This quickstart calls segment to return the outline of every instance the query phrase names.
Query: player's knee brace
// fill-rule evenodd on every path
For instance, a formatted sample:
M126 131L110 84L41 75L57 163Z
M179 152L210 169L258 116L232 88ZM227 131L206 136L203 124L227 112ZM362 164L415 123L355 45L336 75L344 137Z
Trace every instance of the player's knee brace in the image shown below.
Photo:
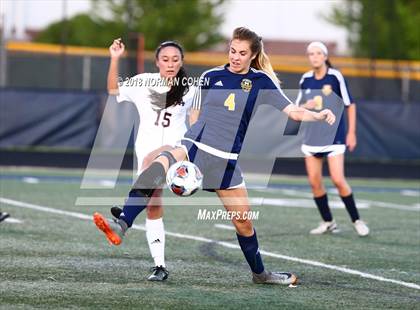
M156 158L160 157L161 156L166 157L169 163L169 167L173 165L173 164L177 162L177 161L171 152L167 151L162 151Z
M150 197L152 196L153 192L156 188L160 188L165 182L166 173L164 167L161 163L157 162L153 162L149 167L142 172L136 181L131 191L137 192L143 196Z

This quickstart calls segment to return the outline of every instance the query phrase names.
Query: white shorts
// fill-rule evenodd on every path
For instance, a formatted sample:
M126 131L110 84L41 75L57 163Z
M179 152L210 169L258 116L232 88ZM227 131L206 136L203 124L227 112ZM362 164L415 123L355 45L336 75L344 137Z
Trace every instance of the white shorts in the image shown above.
M314 156L319 157L326 156L330 157L331 156L335 156L340 154L344 154L346 150L346 145L344 144L336 144L324 146L310 146L302 143L301 150L305 155L306 156Z

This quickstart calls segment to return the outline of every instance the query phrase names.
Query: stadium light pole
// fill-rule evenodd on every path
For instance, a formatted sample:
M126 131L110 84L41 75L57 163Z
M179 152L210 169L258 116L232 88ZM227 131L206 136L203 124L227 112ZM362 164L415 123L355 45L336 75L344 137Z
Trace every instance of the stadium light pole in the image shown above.
M61 31L61 51L60 72L60 87L64 89L67 88L67 65L66 48L68 35L67 18L67 0L62 0L62 15L63 27Z
M137 73L143 73L144 71L144 47L145 49L144 35L141 33L137 35L137 53L136 57L137 61Z
M3 1L0 1L0 87L4 87L6 86L7 72L7 59L5 33L6 29L5 28L5 22L4 5L5 5Z

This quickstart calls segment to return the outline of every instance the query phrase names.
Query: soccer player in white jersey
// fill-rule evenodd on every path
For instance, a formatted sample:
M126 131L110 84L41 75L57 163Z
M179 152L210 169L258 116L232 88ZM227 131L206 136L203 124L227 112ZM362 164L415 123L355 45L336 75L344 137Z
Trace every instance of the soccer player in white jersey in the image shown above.
M174 41L167 41L160 44L157 48L155 54L155 60L159 73L142 73L130 78L122 83L118 84L118 69L119 59L123 55L125 48L120 39L116 39L109 48L111 60L108 75L108 93L115 96L118 102L128 101L134 103L140 117L140 123L135 143L135 150L138 164L137 174L148 167L155 157L161 152L174 146L180 141L187 129L186 118L191 105L195 87L187 84L186 73L183 67L184 52L180 44ZM146 235L149 248L155 264L152 275L147 279L153 281L162 281L167 279L168 273L165 264L164 254L165 240L164 224L162 219L163 211L161 199L162 189L154 191L152 203L147 206L146 229ZM118 219L122 210L115 206L110 212Z
M306 128L302 150L305 155L305 161L308 177L317 207L323 220L318 227L310 231L311 234L321 234L337 231L337 226L332 216L328 203L327 194L323 184L322 169L324 156L327 160L331 178L350 216L355 229L359 236L368 236L369 228L360 218L352 192L351 188L346 180L344 172L344 155L346 147L352 152L356 146L356 106L349 91L345 80L341 72L332 67L328 59L328 49L322 42L313 42L307 46L307 53L312 69L303 75L300 82L300 91L296 102L303 107L315 111L319 111L326 108L334 110L333 106L339 106L343 110L343 105L347 109L348 121L348 128L346 133L346 124L343 112L340 119L335 134L332 128L321 124L311 124ZM327 142L324 138L328 136L328 132L333 133L335 137L331 136Z

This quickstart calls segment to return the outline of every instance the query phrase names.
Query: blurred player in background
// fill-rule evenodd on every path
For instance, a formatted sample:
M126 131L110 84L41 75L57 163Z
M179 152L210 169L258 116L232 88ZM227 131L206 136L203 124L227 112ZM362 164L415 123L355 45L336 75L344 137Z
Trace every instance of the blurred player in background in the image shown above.
M240 247L251 270L253 282L259 284L294 284L298 280L294 274L287 272L266 272L259 250L257 236L252 223L247 214L250 210L247 190L237 161L251 116L259 104L266 103L273 105L287 114L293 119L301 121L325 121L331 124L335 122L335 117L328 109L317 113L296 106L285 96L281 89L268 57L264 52L262 39L254 32L246 28L236 28L230 43L228 64L207 71L201 76L202 84L194 97L192 116L197 120L184 136L180 146L169 152L164 152L146 169L140 175L135 186L130 192L122 215L117 223L104 221L98 226L105 234L109 241L117 245L121 243L125 232L133 223L138 214L146 207L155 189L163 186L168 167L178 161L188 159L196 164L203 173L203 189L215 191L228 211L236 212L240 215L232 219Z
M318 227L309 232L315 235L337 231L337 225L332 216L328 203L327 193L323 183L322 169L324 157L327 159L331 179L344 203L359 236L368 236L369 228L360 218L351 189L344 176L344 154L347 146L351 152L356 146L356 106L350 94L343 76L338 70L333 68L328 59L328 49L322 42L313 42L307 46L307 53L312 70L304 74L300 81L300 91L296 103L302 107L315 111L324 109L337 102L336 98L342 98L338 101L346 107L348 118L348 129L346 134L346 126L343 112L340 120L334 140L330 145L319 145L316 135L320 133L309 129L305 133L304 144L302 144L302 151L305 155L305 161L309 182L311 186L315 201L323 221Z
M185 80L186 74L183 64L184 52L182 47L175 41L167 41L160 44L157 48L155 54L156 65L159 69L159 73L145 73L139 74L122 83L118 83L118 72L119 60L126 49L120 39L116 39L109 48L111 60L108 75L108 93L116 96L118 102L128 101L134 103L140 116L140 123L135 144L135 149L138 167L137 174L147 168L155 157L161 152L174 146L183 136L187 129L186 124L186 116L190 109L195 87L187 84ZM145 224L147 240L155 266L152 275L147 279L153 281L164 281L168 276L164 257L165 237L164 226L162 218L163 212L161 197L162 189L154 191L153 202L147 206L147 215ZM110 210L114 216L119 218L121 211L117 206ZM179 84L171 86L171 80L177 77Z

